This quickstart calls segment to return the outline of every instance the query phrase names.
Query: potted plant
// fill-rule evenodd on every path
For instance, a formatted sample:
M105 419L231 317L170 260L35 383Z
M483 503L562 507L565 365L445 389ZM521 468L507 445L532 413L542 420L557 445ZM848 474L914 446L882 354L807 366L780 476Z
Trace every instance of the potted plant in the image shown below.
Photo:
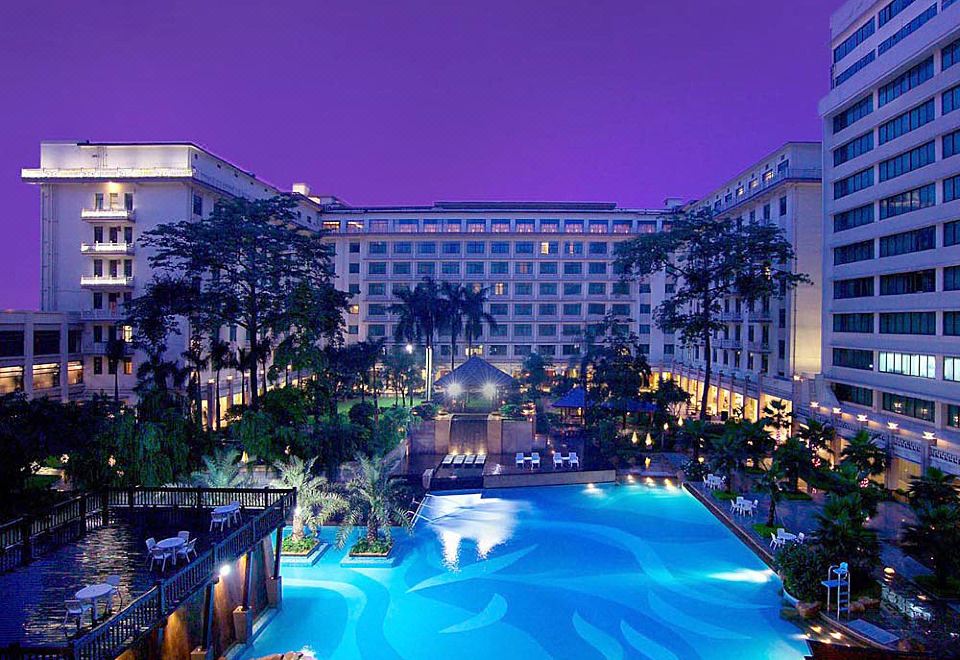
M307 535L307 526L319 528L331 513L343 507L344 501L340 495L329 490L328 482L324 477L313 475L313 468L317 458L312 458L305 461L292 455L286 462L275 462L274 466L279 472L278 486L297 489L297 505L294 510L291 534L284 538L281 551L283 555L303 557L308 556L315 551L320 544L319 533Z
M406 513L401 503L401 494L398 482L391 480L389 476L391 466L381 457L369 458L360 454L357 459L358 467L357 474L348 485L344 514L337 535L337 547L342 549L357 528L365 530L363 536L351 546L350 557L387 557L394 546L390 532L391 525L412 529L412 520Z

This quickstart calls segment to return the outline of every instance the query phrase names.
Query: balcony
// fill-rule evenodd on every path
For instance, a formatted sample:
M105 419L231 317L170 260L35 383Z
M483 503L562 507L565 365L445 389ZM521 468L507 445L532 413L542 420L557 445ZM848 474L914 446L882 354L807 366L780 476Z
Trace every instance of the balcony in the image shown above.
M93 244L85 243L81 244L81 252L84 254L99 255L132 255L135 251L135 243L123 243L102 242Z
M134 209L118 208L111 208L107 209L83 209L81 212L81 218L86 221L93 222L133 222L135 214Z
M737 339L721 339L717 341L718 347L724 349L732 349L737 350L741 349L742 345L742 341Z
M88 276L81 276L81 286L87 288L107 289L130 288L134 286L134 276L104 276L90 275Z
M755 311L749 312L749 320L754 323L767 323L771 322L771 314L769 310L765 311Z
M748 350L755 352L768 353L770 352L770 347L767 342L753 341L748 343Z
M103 309L81 310L80 315L81 319L85 321L116 321L120 320L125 316L119 307L114 309Z
M108 343L106 340L97 342L93 341L92 337L84 337L82 348L84 354L91 355L105 355L107 350ZM124 345L124 355L129 356L133 356L133 349L129 342Z
M723 312L718 316L722 322L738 322L742 321L742 312Z

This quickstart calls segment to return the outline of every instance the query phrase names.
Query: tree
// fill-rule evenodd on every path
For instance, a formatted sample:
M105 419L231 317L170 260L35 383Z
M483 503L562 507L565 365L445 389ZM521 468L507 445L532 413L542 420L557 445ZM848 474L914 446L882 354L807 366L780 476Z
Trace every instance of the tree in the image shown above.
M138 392L149 390L166 390L172 378L177 375L177 365L166 358L169 337L181 333L176 317L186 312L183 301L192 298L191 285L180 277L160 274L147 284L143 295L125 304L126 318L124 323L131 326L133 331L133 346L146 354L146 360L139 365L137 372Z
M819 543L831 563L846 561L862 576L868 575L879 555L879 547L876 535L865 527L868 516L863 501L857 492L842 496L829 495L821 512L817 514Z
M912 478L908 496L912 507L918 509L926 506L935 507L945 505L956 505L960 504L957 478L953 475L946 473L936 467L931 467L921 476Z
M797 437L791 436L774 450L773 460L781 466L784 478L791 493L799 490L799 479L808 473L812 464L812 453L807 444Z
M876 444L871 436L865 430L861 430L852 437L841 452L841 463L856 466L861 481L871 476L878 476L883 474L887 463L887 455L885 450Z
M586 348L581 359L581 370L587 399L594 409L601 403L614 410L620 411L624 429L626 425L627 410L639 399L641 389L649 385L651 371L636 334L628 332L628 326L621 320L609 314L603 321L593 327L587 334Z
M396 347L384 356L382 362L387 381L394 392L394 398L395 402L399 399L403 406L407 406L407 394L419 376L419 371L416 365L416 359L412 352L407 351L400 347Z
M541 392L544 386L550 382L550 376L546 369L552 367L552 362L547 358L536 352L531 352L523 360L520 380L523 385L535 394Z
M916 509L917 522L907 526L903 537L907 543L915 546L921 554L931 559L936 583L941 588L946 587L950 578L955 576L960 566L957 550L960 545L960 507L956 504L935 504L924 503Z
M444 317L440 328L450 333L451 371L456 367L456 355L457 339L464 329L463 323L464 319L466 287L458 283L444 282L440 283L440 293L444 310Z
M803 440L816 456L822 451L833 455L832 444L836 436L836 432L833 426L823 424L815 420L807 420L806 426L800 428L797 434L799 438Z
M769 498L769 502L766 526L772 528L775 524L776 508L778 503L782 500L783 496L782 480L784 476L784 469L775 459L757 480L756 484L759 491L765 494Z
M724 299L734 295L746 300L751 306L757 301L783 297L786 291L810 280L806 275L792 272L795 256L792 246L776 225L746 224L729 217L717 217L708 209L679 213L671 219L671 230L642 235L618 245L616 267L626 277L645 277L662 270L676 281L675 293L657 306L654 319L663 330L678 333L683 344L701 343L705 358L703 393L700 404L700 416L705 420L712 376L711 354L713 337L724 330L725 324L719 319Z
M724 432L719 436L714 438L711 443L711 449L710 462L713 469L727 476L726 492L733 492L733 479L740 469L747 455L744 438L737 424L729 422L725 425Z
M356 527L366 527L365 538L366 546L371 549L391 544L389 529L391 525L412 528L412 521L401 504L401 493L398 482L390 479L389 474L391 466L381 457L369 458L361 454L357 456L358 466L358 473L349 483L347 487L348 493L346 511L337 534L337 546L342 549Z
M216 449L213 454L202 458L203 469L193 474L191 479L196 486L207 488L237 488L245 486L249 479L243 472L243 467L240 463L241 455L237 450L225 448Z
M190 399L193 403L195 420L198 428L203 427L202 392L203 373L209 364L209 355L204 352L204 338L197 327L192 327L186 350L182 352L181 356L190 374L189 389Z
M490 288L477 286L463 287L461 299L461 309L463 320L463 330L468 349L472 350L476 342L482 335L485 326L492 330L496 329L498 325L496 318L485 310Z
M680 416L682 406L687 405L690 399L690 395L684 390L673 380L661 380L658 385L652 396L654 404L657 406L657 410L665 416L676 418Z
M215 398L214 411L214 425L219 430L221 415L220 377L222 369L234 367L236 363L233 360L233 354L229 343L215 336L211 336L209 350L208 354L210 367L214 374L214 394Z
M291 537L295 540L303 540L305 526L321 527L331 514L343 508L345 502L342 497L331 489L325 477L313 474L316 457L305 460L293 455L287 461L273 463L278 472L278 485L284 488L292 488L297 490L297 505L294 511Z
M144 234L143 243L154 250L149 260L151 266L163 276L175 273L194 284L198 294L192 302L193 309L205 317L207 327L236 326L244 328L249 342L250 360L251 408L258 408L260 395L257 365L269 358L269 331L284 327L288 302L296 289L301 286L329 292L333 287L332 246L324 241L322 233L305 229L296 223L296 199L288 194L265 199L225 198L218 201L210 215L197 219L160 225ZM340 314L340 308L321 309L335 317Z
M425 348L426 372L427 376L425 397L427 401L432 400L433 390L433 349L435 336L445 323L446 305L440 293L440 288L432 278L425 278L412 289L405 287L396 287L393 292L399 302L390 305L390 312L399 318L395 328L395 338L400 341L422 342Z
M114 374L114 404L118 411L120 407L119 390L119 381L120 365L128 354L127 344L123 337L114 334L108 338L106 349L106 357L110 373Z

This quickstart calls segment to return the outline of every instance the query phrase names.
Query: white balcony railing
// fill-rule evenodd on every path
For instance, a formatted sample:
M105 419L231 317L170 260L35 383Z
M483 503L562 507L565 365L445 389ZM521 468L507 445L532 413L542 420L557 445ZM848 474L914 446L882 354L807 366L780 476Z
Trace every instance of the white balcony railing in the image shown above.
M118 308L116 309L102 309L84 310L80 312L81 319L87 321L108 321L119 320L123 318L123 312Z
M81 210L81 219L89 221L134 221L134 210L122 208L111 208L109 209L85 209Z
M101 242L92 244L86 243L81 244L81 252L85 254L108 255L129 255L135 253L135 242L125 243Z
M101 276L91 275L91 276L81 276L81 286L86 287L110 287L115 288L119 287L124 288L133 287L134 283L134 276Z

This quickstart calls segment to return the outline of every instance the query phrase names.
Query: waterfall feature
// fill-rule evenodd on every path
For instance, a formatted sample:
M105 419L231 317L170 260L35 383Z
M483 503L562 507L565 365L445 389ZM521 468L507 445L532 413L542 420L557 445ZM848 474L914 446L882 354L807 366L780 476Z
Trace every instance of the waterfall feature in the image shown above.
M456 414L453 418L450 433L450 452L457 454L487 454L487 413L482 414Z

